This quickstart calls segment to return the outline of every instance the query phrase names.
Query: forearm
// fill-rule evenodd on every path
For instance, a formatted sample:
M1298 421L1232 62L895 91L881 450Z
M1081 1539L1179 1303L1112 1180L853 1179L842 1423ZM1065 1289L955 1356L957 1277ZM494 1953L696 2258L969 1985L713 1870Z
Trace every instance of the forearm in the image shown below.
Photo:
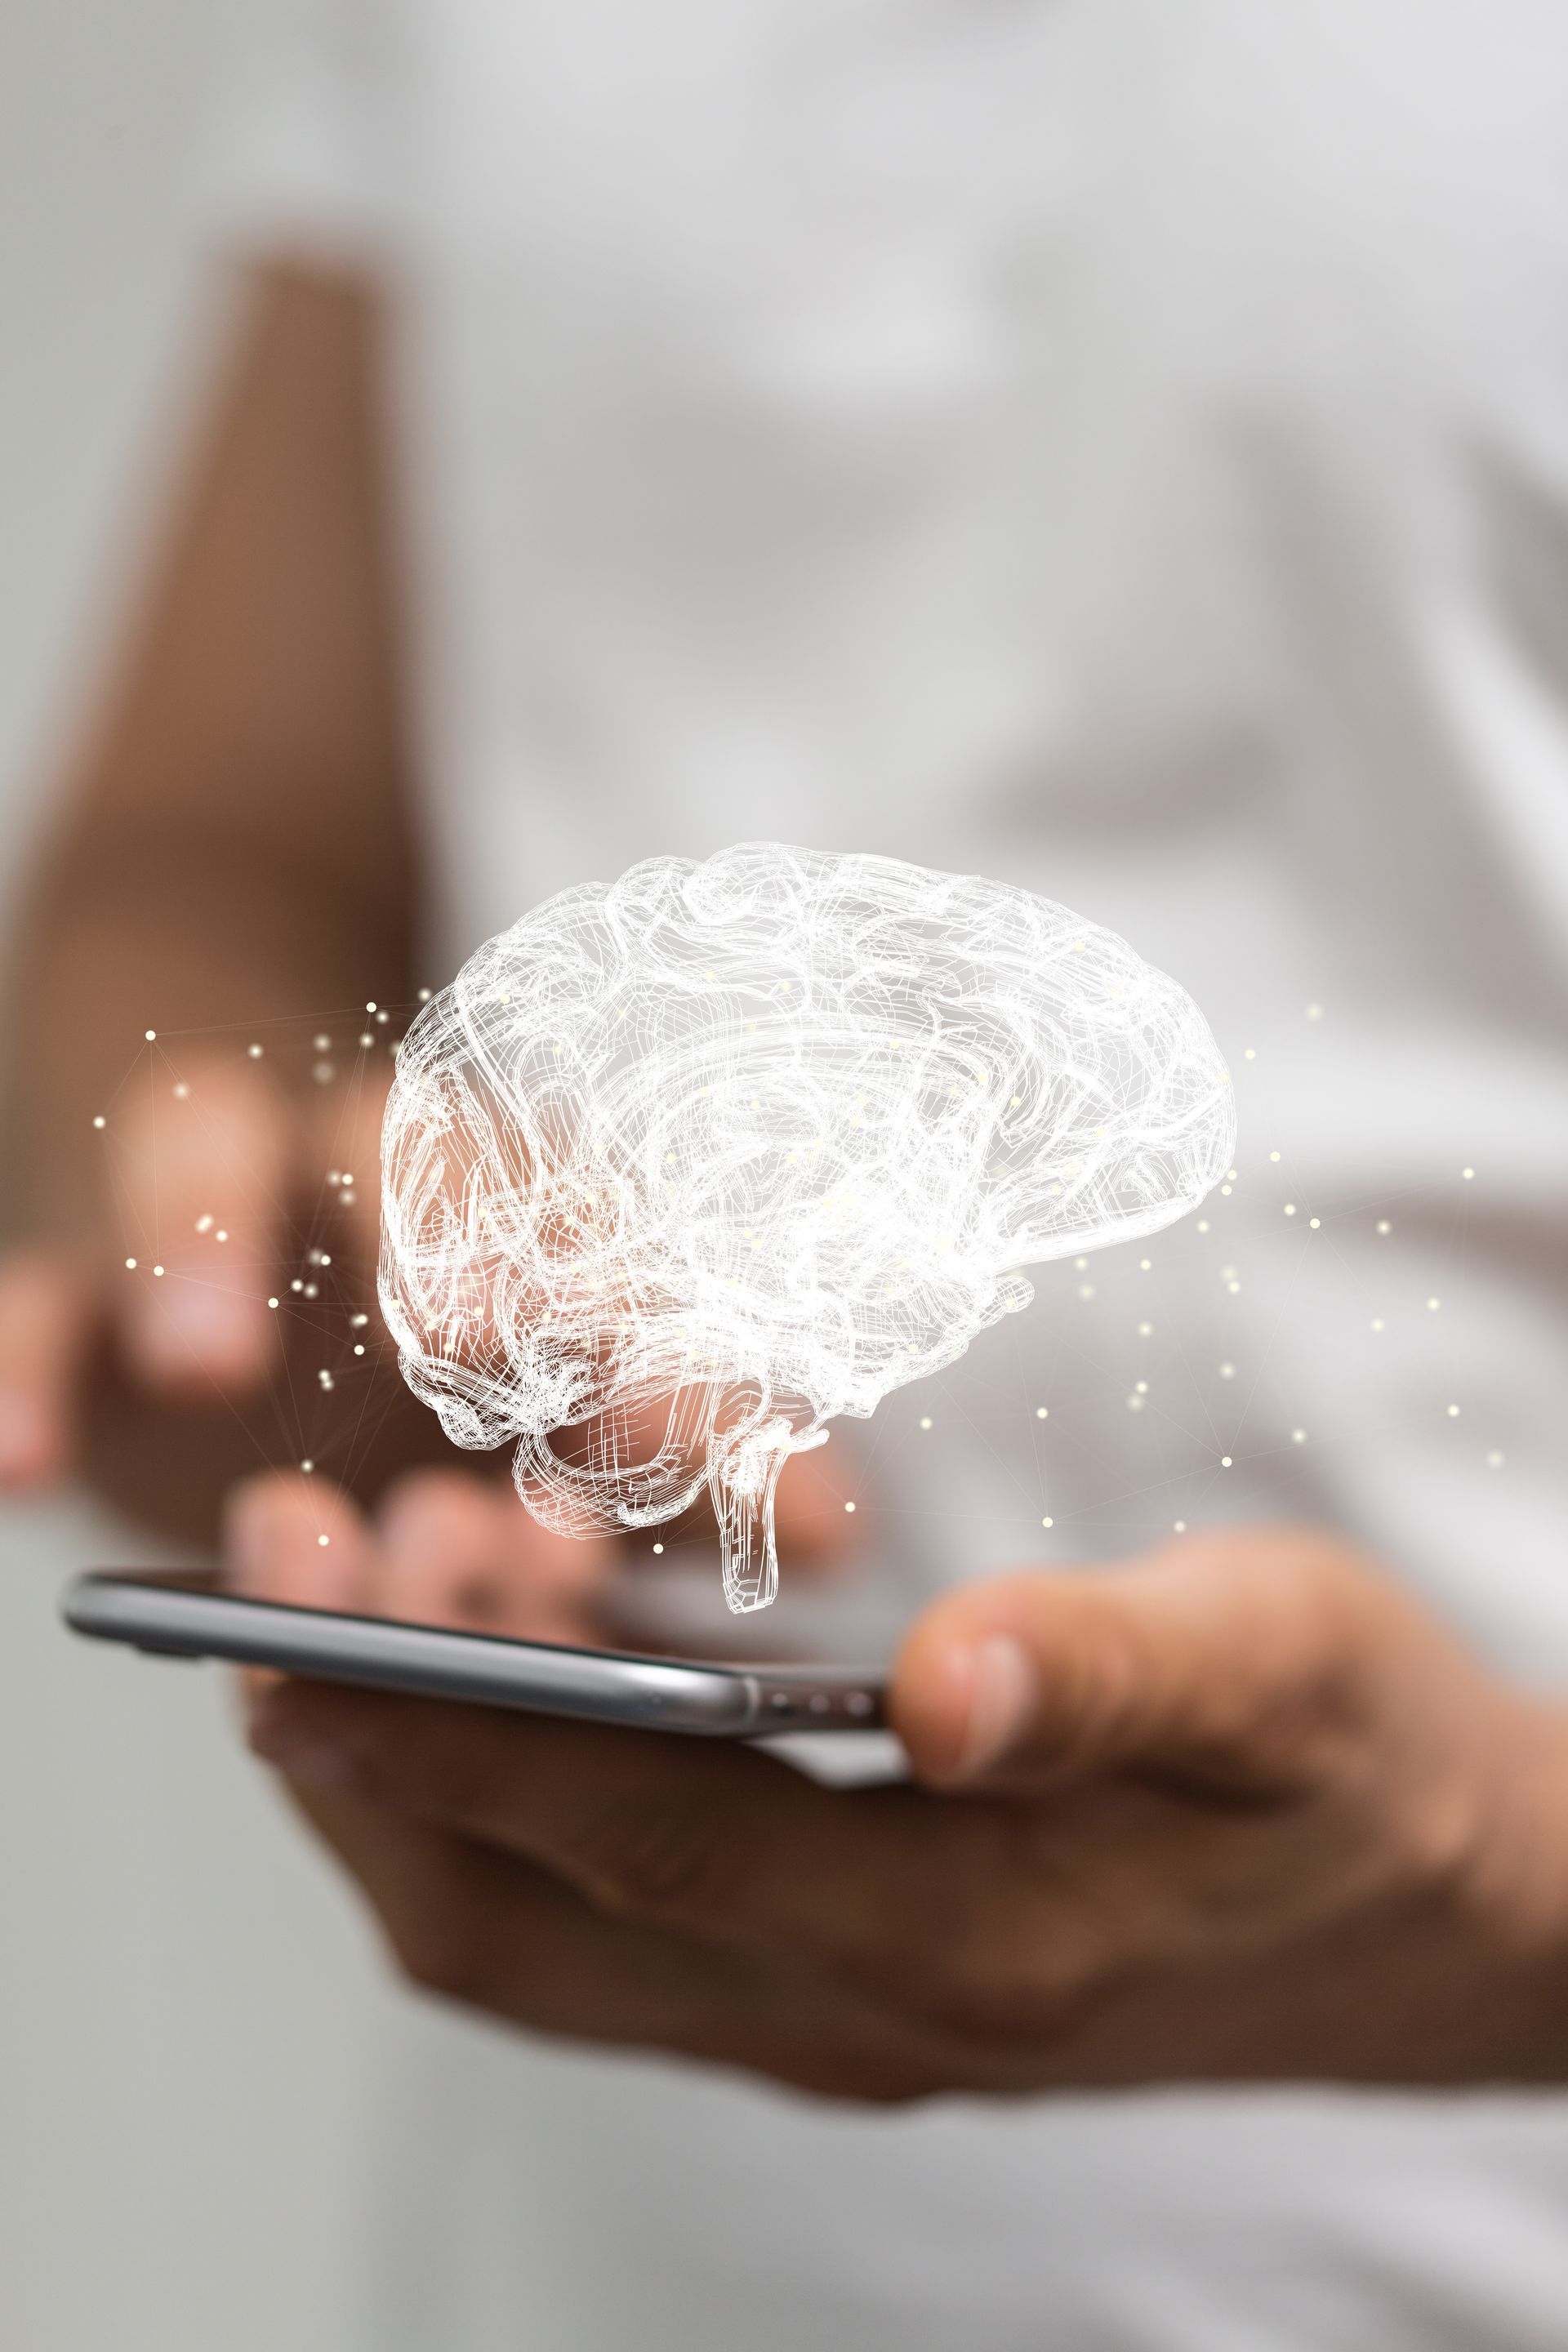
M378 419L378 307L371 290L349 281L279 268L251 283L233 362L130 628L119 671L58 795L59 815L22 909L7 979L6 1209L14 1230L74 1232L90 1219L89 1126L142 1051L144 1033L207 1032L395 999L408 992L416 865L409 819L391 543Z

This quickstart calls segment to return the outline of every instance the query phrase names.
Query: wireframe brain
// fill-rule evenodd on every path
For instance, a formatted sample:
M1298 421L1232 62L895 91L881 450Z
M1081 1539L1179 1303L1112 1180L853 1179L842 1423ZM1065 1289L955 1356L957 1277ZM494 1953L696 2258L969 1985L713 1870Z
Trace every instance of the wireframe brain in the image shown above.
M481 948L417 1016L401 1047L384 1122L380 1298L408 1383L468 1448L514 1441L517 1491L542 1523L575 1535L661 1523L710 1493L732 1609L764 1607L776 1591L773 1491L788 1455L822 1442L834 1415L868 1416L888 1392L959 1358L977 1334L1032 1298L1023 1266L1151 1234L1196 1204L1231 1160L1235 1131L1233 1089L1215 1043L1194 1001L1118 937L1022 888L872 857L755 843L697 862L664 857L553 897Z

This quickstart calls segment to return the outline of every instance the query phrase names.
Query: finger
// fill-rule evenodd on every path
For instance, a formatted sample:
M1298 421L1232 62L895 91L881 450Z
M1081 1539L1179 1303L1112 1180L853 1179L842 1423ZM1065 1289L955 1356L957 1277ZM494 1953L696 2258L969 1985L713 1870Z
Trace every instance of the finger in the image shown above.
M1034 1570L959 1589L943 1596L918 1620L895 1663L889 1713L921 1779L942 1786L1021 1772L1065 1773L1146 1766L1276 1785L1300 1772L1303 1743L1332 1722L1337 1702L1347 1696L1358 1574L1320 1538L1277 1529L1226 1531L1161 1551L1129 1568L1076 1576Z
M749 2069L812 2091L864 2098L906 2096L934 2086L931 2055L889 2021L865 2012L843 1994L634 1921L608 1919L543 1872L319 1783L292 1790L295 1801L360 1884L402 1969L421 1988L535 2032L613 2045L658 2049Z
M482 1627L517 1638L550 1641L581 1640L594 1631L594 1597L615 1565L615 1554L608 1543L574 1540L537 1526L512 1492L458 1470L413 1473L394 1486L377 1519L384 1565L377 1607L409 1622Z
M0 1490L16 1493L46 1485L62 1474L69 1459L76 1375L91 1324L91 1288L84 1268L61 1254L40 1251L9 1256L0 1263Z
M784 1464L775 1498L775 1529L780 1556L792 1567L817 1575L832 1574L849 1566L863 1545L859 1533L863 1523L845 1505L856 1497L844 1492L845 1464L832 1459L832 1445L795 1454Z
M224 1554L226 1580L243 1595L300 1606L363 1612L373 1605L380 1570L372 1531L353 1502L328 1481L290 1472L268 1474L243 1483L231 1491L225 1507Z
M261 1072L195 1062L179 1070L166 1059L155 1067L149 1093L133 1100L118 1118L114 1178L127 1258L136 1258L135 1279L121 1296L121 1333L128 1364L149 1386L167 1391L242 1391L258 1383L270 1368L278 1337L268 1304L279 1265L289 1172L289 1142L285 1106Z
M330 1756L331 1781L400 1812L529 1860L568 1882L589 1902L614 1914L732 1945L787 1948L813 1962L877 1970L894 1958L908 1924L927 1919L933 1878L971 1912L995 1874L995 1842L988 1810L942 1806L906 1788L850 1792L824 1788L772 1759L738 1747L289 1682L268 1694L252 1722L252 1746L288 1770L301 1751L315 1766Z

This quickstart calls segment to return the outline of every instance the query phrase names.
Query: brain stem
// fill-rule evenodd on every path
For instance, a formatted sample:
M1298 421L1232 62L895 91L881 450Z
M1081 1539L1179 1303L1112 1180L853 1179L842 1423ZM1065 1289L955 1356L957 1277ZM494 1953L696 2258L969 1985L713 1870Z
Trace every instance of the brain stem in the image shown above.
M771 1605L777 1591L778 1571L774 1520L775 1496L780 1474L795 1443L788 1422L772 1417L758 1427L714 1435L709 1455L709 1482L720 1541L725 1597L731 1611L742 1613Z

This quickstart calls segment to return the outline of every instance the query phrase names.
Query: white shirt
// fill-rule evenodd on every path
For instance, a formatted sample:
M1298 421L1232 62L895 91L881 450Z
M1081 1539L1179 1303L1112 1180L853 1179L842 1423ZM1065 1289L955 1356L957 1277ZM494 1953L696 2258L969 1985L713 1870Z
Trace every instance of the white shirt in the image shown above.
M1142 0L408 0L297 22L237 172L247 235L327 238L384 261L398 296L398 401L415 537L446 966L552 889L759 836L887 853L1032 887L1122 932L1198 998L1237 1071L1241 1131L1233 1191L1152 1245L1045 1270L1035 1307L829 1447L900 1613L955 1575L1123 1553L1208 1517L1321 1517L1380 1551L1512 1673L1568 1676L1564 1003L1568 909L1568 37L1546 0L1318 0L1311 7ZM426 2172L414 2120L379 2344L924 2347L1558 2346L1568 2332L1568 2116L1560 2103L1258 2093L847 2116L671 2065L551 2053L433 2027L423 2112L445 2118Z

